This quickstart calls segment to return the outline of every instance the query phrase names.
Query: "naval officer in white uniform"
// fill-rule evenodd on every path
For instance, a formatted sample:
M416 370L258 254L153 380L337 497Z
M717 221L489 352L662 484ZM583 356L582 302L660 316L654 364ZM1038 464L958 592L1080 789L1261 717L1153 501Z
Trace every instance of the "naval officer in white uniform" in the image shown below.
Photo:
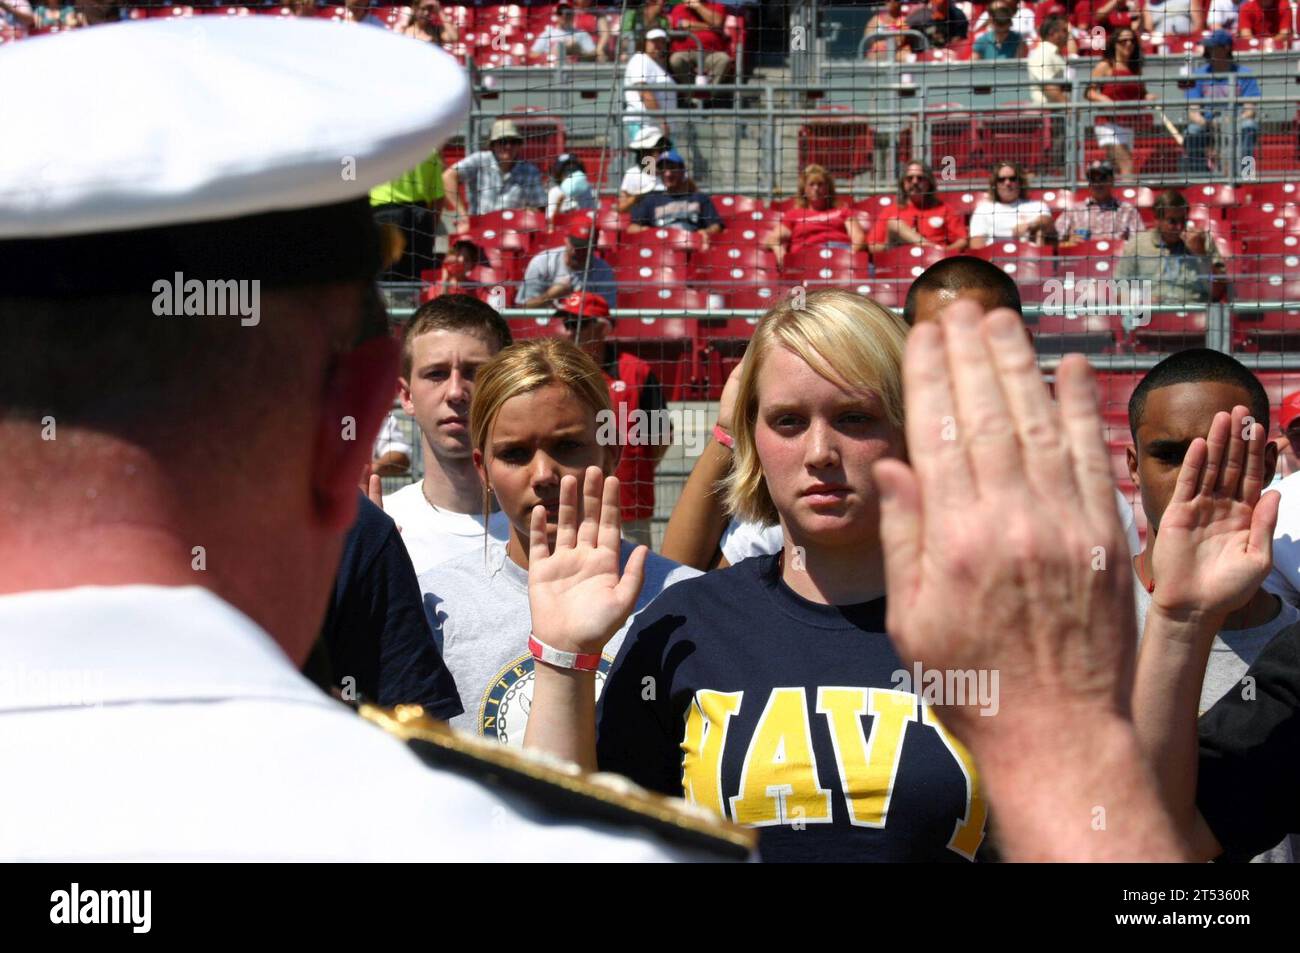
M0 99L0 291L0 765L0 860L664 860L719 856L714 847L745 845L696 826L692 837L671 837L676 822L606 802L597 821L532 771L498 767L488 783L463 751L450 769L434 743L404 743L319 692L298 671L317 635L366 462L397 376L397 351L372 282L380 261L366 193L421 162L464 120L469 100L465 74L441 50L378 30L345 29L323 21L253 17L151 20L28 40L0 53L0 83L10 89L42 76L42 95Z

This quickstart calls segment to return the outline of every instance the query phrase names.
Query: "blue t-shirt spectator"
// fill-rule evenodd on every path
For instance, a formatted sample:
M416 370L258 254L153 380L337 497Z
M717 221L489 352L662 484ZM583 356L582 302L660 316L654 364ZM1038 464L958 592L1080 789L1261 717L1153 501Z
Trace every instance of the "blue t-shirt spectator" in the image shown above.
M999 44L993 30L988 30L982 34L973 43L973 53L977 58L988 60L1005 60L1018 58L1019 49L1024 41L1020 34L1013 30L1008 32L1006 39Z
M1229 84L1229 76L1221 73L1213 75L1212 63L1204 63L1193 71L1192 75L1202 77L1188 93L1188 98L1197 102L1201 112L1208 119L1215 118L1219 110L1213 105L1215 101L1224 101L1230 97L1232 88ZM1249 68L1235 63L1230 63L1230 70L1235 76L1236 95L1238 102L1244 99L1261 97L1261 90L1258 82Z
M651 228L674 227L697 231L716 225L722 225L722 221L709 196L697 191L680 193L658 192L650 193L640 199L631 212L631 223Z
M358 698L384 706L409 703L422 705L433 718L449 719L463 712L455 682L443 662L423 608L422 597L413 565L393 520L363 496L357 518L346 538L335 587L308 674L320 685L341 689L346 699Z

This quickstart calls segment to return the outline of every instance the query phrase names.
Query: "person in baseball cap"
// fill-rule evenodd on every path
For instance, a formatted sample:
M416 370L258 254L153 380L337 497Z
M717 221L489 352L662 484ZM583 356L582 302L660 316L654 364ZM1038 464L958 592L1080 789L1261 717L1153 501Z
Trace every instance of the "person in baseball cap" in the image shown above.
M306 680L299 669L317 639L361 495L356 487L398 379L398 352L376 284L378 243L367 192L420 162L462 126L471 102L466 74L447 53L382 30L347 29L319 19L211 17L130 22L23 41L0 53L0 84L12 90L41 76L41 95L0 98L0 126L16 147L0 151L0 407L0 621L7 673L94 673L85 683L9 677L0 696L0 747L7 770L42 782L0 786L0 816L24 819L0 836L0 860L467 860L572 857L629 861L691 855L637 832L644 819L594 822L550 781L521 789L490 781L502 770L520 784L543 776L462 752L449 770L450 730L415 711L368 710L370 725ZM397 791L411 808L376 812ZM329 783L341 763L352 772L344 783Z
M465 215L479 215L507 209L530 208L544 210L547 198L542 174L536 165L520 158L524 140L516 123L508 118L499 118L491 125L488 148L468 155L444 171L443 178L445 195L459 221L457 227L462 232L470 227Z
M664 191L664 186L653 165L645 160L655 158L662 152L672 148L672 143L657 125L642 126L639 133L628 142L633 158L620 184L617 206L619 213L630 212L640 198L649 192Z
M1280 409L1278 421L1281 436L1277 442L1278 448L1278 463L1274 484L1286 477L1300 471L1300 391L1294 391L1284 396Z
M697 189L695 183L687 176L685 159L675 149L660 152L656 159L656 170L664 185L664 191L647 193L634 206L627 232L634 233L653 228L678 228L700 233L700 249L707 249L711 238L723 230L724 224L709 195Z
M1184 171L1194 174L1204 174L1208 171L1207 154L1211 144L1211 137L1221 132L1219 149L1221 154L1216 161L1219 171L1236 161L1232 158L1233 143L1221 140L1236 138L1237 157L1254 156L1258 133L1257 104L1250 101L1263 95L1260 84L1250 68L1235 62L1233 56L1233 35L1225 30L1218 28L1202 41L1205 61L1191 73L1195 81L1187 95L1189 106L1184 141ZM1229 99L1229 83L1235 87L1235 106L1225 106L1224 101Z
M616 306L616 280L612 267L598 255L594 246L596 236L594 219L578 216L566 225L564 243L541 251L529 262L517 296L517 306L529 308L544 307L577 291L592 291L602 296L612 306Z
M652 366L632 351L619 348L608 336L612 328L609 305L600 294L578 291L558 300L553 317L562 320L567 337L591 357L602 370L609 388L611 400L622 420L635 419L634 413L665 414L667 410L664 390ZM620 498L624 537L650 546L655 498L655 471L671 443L670 425L665 439L655 443L630 442L623 445L616 473L620 481Z

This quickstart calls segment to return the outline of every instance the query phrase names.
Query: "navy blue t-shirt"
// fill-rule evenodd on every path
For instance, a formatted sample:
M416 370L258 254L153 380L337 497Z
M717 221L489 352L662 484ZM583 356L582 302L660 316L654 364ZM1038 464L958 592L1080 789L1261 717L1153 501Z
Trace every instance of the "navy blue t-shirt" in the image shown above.
M452 675L445 666L424 612L422 598L414 568L393 519L363 496L356 521L346 537L342 558L318 647L323 650L331 686L347 689L347 677L362 699L384 706L408 703L421 704L431 716L447 720L464 712Z
M801 598L780 579L778 556L764 556L676 584L644 609L623 644L607 680L598 711L599 769L624 774L647 788L686 799L760 831L759 852L766 861L957 861L973 859L983 841L987 811L970 756L939 726L933 714L896 674L905 668L884 632L885 600L850 606L825 606Z
M716 224L721 225L722 221L708 195L698 192L680 193L652 192L641 198L631 212L630 219L632 223L654 228L677 227L693 231L701 230Z

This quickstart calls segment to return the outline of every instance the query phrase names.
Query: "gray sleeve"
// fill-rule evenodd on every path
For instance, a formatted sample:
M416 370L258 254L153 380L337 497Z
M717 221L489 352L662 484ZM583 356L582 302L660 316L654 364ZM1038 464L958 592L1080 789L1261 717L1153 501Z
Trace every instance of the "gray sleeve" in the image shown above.
M528 265L516 299L516 304L522 306L524 302L546 291L550 284L546 271L545 252L536 254Z

